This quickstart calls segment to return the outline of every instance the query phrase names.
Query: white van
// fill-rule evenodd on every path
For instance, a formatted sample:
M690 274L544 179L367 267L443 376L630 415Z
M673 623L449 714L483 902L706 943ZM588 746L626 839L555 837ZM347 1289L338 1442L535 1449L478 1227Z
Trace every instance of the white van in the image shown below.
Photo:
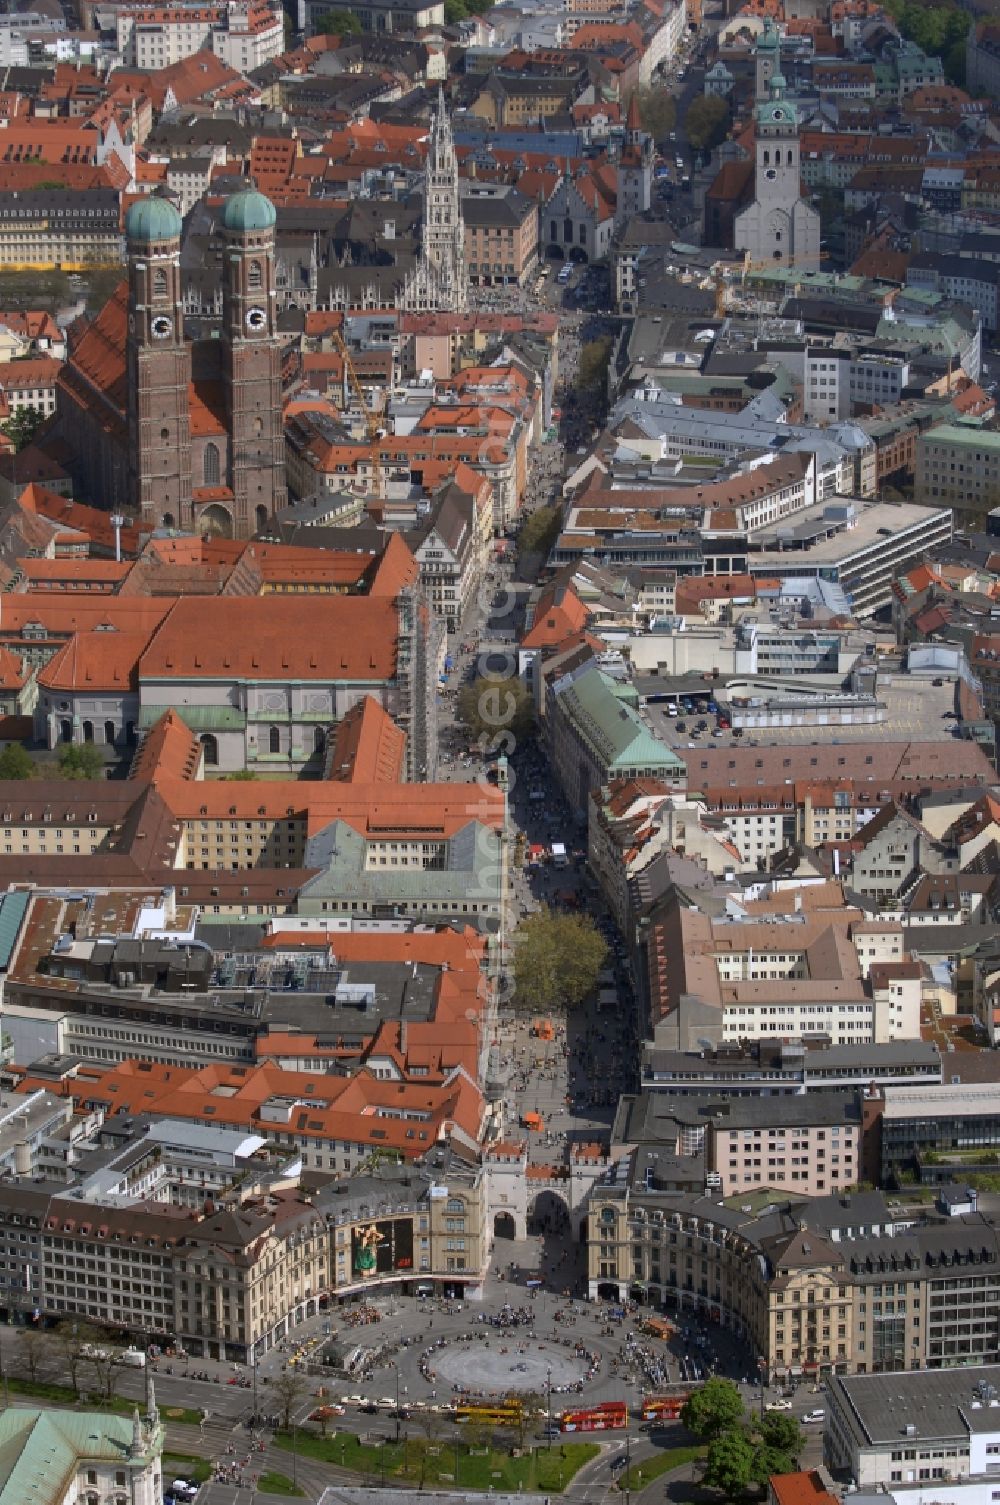
M144 1351L136 1349L129 1348L120 1355L120 1363L128 1367L145 1368L147 1357Z

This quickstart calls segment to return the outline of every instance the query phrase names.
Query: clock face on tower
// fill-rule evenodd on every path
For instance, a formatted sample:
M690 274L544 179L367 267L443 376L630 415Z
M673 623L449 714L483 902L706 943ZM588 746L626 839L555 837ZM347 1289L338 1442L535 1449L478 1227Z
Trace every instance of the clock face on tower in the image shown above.
M255 333L265 330L267 322L265 311L261 308L257 307L251 307L246 314L246 325L248 330Z
M151 332L155 338L162 339L169 337L172 330L172 320L165 315L158 315L152 320L151 327Z

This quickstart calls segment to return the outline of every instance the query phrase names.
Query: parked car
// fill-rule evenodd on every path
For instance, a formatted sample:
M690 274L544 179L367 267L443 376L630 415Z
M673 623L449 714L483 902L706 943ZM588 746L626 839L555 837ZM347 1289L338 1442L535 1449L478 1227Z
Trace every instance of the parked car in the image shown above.
M821 1423L825 1421L825 1409L818 1408L811 1411L804 1416L803 1420L805 1424L816 1423Z
M768 1412L787 1412L792 1410L792 1404L790 1400L784 1399L777 1399L766 1403L764 1410Z

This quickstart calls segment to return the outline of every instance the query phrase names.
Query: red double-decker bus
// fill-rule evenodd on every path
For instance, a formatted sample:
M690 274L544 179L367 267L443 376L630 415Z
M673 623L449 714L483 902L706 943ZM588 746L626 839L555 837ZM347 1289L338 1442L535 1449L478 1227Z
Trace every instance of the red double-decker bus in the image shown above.
M665 1392L645 1395L642 1402L642 1420L649 1422L662 1422L678 1420L683 1404L698 1386L685 1386Z
M592 1408L564 1412L560 1418L560 1429L564 1432L588 1432L628 1428L628 1409L626 1403L614 1401L601 1404Z

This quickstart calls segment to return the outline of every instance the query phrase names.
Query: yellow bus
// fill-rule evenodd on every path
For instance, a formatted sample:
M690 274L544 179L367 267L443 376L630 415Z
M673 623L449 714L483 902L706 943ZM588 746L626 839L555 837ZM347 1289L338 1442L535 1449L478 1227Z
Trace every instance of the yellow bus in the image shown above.
M520 1426L522 1418L522 1407L520 1401L508 1401L493 1403L482 1401L471 1401L456 1405L454 1409L454 1420L458 1423L470 1421L505 1426Z

